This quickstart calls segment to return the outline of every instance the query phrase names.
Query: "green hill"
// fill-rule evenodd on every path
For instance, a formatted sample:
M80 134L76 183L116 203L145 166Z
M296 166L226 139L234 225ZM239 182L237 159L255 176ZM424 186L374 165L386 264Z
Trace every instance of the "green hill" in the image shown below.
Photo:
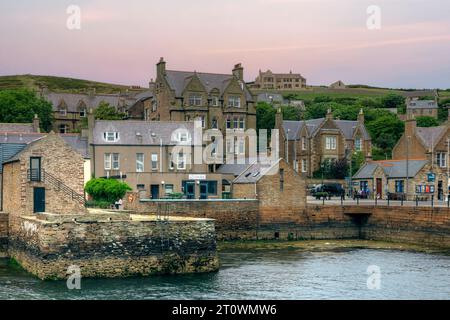
M45 86L51 91L66 92L84 92L95 88L97 93L116 93L130 88L130 86L105 83L86 80L51 76L29 75L15 75L11 76L0 76L0 90L26 88L35 90L39 90L40 87Z

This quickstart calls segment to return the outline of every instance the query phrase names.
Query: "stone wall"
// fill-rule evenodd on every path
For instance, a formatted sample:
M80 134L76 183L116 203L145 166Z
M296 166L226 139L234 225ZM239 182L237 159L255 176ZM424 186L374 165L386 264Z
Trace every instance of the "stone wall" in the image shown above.
M6 213L0 212L0 258L5 256L7 255L8 235L8 214Z
M139 200L136 193L129 193L127 199L131 195L133 202L125 201L125 209L142 214L157 214L183 217L206 218L215 219L216 231L218 240L241 239L257 239L258 225L258 200L233 200L217 199L195 200Z
M173 218L169 221L158 221L154 218L133 216L131 221L128 216L115 213L91 215L59 215L41 214L31 217L22 217L20 229L10 237L9 250L10 255L27 270L41 279L64 279L69 265L80 266L82 277L118 277L159 274L206 272L218 270L214 224L212 219L180 219Z
M59 189L57 185L51 185L48 181L40 182L29 181L28 176L28 171L30 167L30 157L41 157L41 169L60 180L66 185L77 193L82 195L84 192L84 160L80 154L70 146L59 136L53 133L51 133L41 139L31 144L20 153L18 155L17 161L3 164L3 211L8 212L10 221L10 228L15 229L21 216L33 214L33 192L35 187L45 187L45 208L47 212L63 214L78 213L86 213L84 205L78 201L74 200Z

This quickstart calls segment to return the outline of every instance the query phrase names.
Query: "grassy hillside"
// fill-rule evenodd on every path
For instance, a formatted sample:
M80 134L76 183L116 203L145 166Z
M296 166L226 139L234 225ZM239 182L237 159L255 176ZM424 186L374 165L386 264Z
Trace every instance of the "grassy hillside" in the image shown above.
M37 90L42 86L47 86L51 91L68 92L78 92L87 91L90 89L95 88L97 93L116 93L119 91L124 91L129 88L129 86L104 83L86 80L61 77L49 76L27 75L16 75L12 76L0 76L0 90L25 88Z
M299 99L310 100L316 97L324 96L328 96L332 98L348 97L359 98L376 98L388 95L393 93L396 94L403 95L404 93L414 91L412 90L405 90L384 88L380 88L372 87L361 85L355 85L353 86L348 86L344 89L333 89L326 87L313 86L306 89L293 91L276 91L284 95L288 95L293 94ZM439 94L441 99L450 98L450 90L439 90ZM264 92L268 90L254 90L255 93Z

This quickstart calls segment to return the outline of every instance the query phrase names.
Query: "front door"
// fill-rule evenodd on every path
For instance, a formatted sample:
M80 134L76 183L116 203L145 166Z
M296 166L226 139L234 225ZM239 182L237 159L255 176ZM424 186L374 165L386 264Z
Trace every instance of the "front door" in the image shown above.
M200 199L207 199L208 197L208 183L206 182L200 182Z
M438 181L438 200L443 200L443 183L442 181Z
M35 187L34 190L33 204L34 204L33 208L33 212L45 212L45 188L39 187Z
M377 178L376 181L376 191L378 198L382 199L382 180L381 178Z
M187 199L195 199L195 182L193 181L186 181L185 183L185 187L184 192L186 196Z
M159 199L159 185L151 185L151 195L152 199Z

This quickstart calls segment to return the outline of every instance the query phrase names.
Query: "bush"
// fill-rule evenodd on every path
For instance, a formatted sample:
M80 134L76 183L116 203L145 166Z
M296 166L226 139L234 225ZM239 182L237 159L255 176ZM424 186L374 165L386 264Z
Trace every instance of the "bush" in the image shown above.
M111 205L111 203L107 201L99 201L91 200L86 202L86 207L91 208L109 209Z
M101 202L107 202L109 205L120 199L124 197L126 192L132 190L128 184L121 182L115 179L95 178L92 179L86 184L85 189L86 192L93 197L94 201Z

